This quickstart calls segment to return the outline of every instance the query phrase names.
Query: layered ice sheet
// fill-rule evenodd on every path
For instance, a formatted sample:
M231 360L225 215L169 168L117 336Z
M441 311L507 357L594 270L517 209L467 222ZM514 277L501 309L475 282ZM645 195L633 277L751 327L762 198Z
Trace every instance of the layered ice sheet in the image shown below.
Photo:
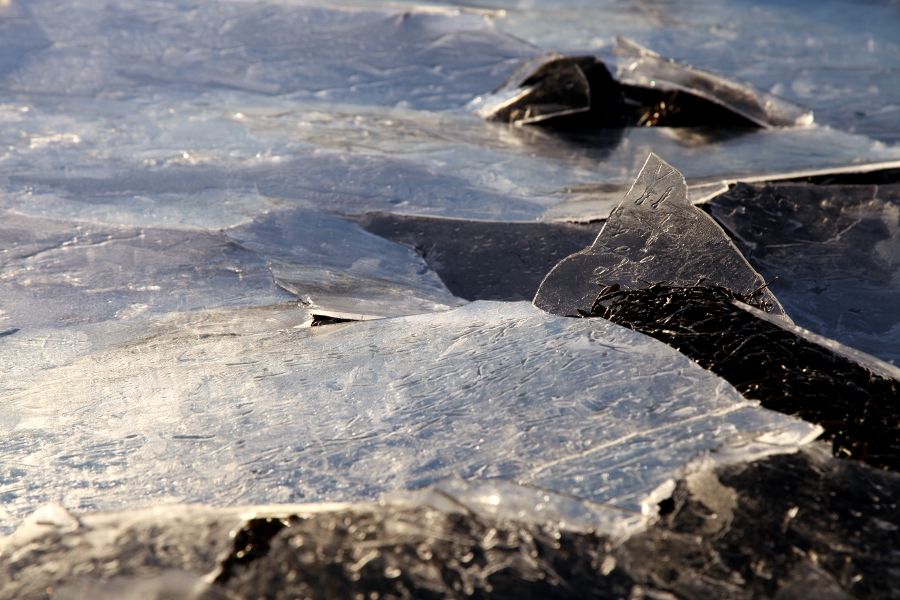
M36 329L112 319L129 320L145 313L165 313L170 311L275 302L288 299L288 295L275 286L262 257L231 242L224 233L199 230L125 227L24 216L0 210L0 331L10 334L19 329Z
M741 397L731 386L661 343L601 320L576 320L549 315L528 304L479 302L443 313L311 329L301 325L302 312L285 308L225 310L176 314L140 323L80 326L77 338L9 336L1 339L0 358L15 376L4 379L0 403L3 527L10 528L39 505L52 500L78 511L131 507L177 501L235 504L373 499L389 491L419 488L453 475L472 480L502 480L540 487L640 513L642 501L694 456L735 440L794 443L819 433L814 425L759 408Z

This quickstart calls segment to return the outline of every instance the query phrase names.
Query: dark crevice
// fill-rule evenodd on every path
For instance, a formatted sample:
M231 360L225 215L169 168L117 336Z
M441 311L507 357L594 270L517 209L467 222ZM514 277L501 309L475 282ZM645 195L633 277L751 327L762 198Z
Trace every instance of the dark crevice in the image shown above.
M358 320L353 319L341 318L329 316L328 315L312 314L312 321L309 327L314 327L323 326L341 323L354 322Z
M900 382L885 378L848 359L738 307L734 302L744 302L765 309L757 298L742 296L722 287L701 285L685 287L655 284L643 289L621 291L616 286L602 290L590 310L580 311L583 317L601 317L664 342L728 381L745 397L759 401L765 407L821 425L825 429L824 438L831 442L834 456L859 460L884 469L900 470Z
M222 564L222 569L215 582L223 585L254 561L267 555L270 549L271 540L283 529L289 525L289 520L265 518L250 520L235 536L233 548L231 552Z
M469 514L445 513L425 508L394 508L351 510L297 519L266 539L268 552L241 563L247 567L217 581L240 599L310 598L321 599L375 598L386 599L496 598L539 599L627 598L632 593L633 580L607 560L605 573L600 572L612 546L606 538L592 534L574 534L514 523L493 521Z
M370 212L355 217L360 226L368 232L412 248L437 274L445 285L454 295L467 300L531 300L548 272L562 259L593 243L604 223L582 225L550 222L502 222L401 215L378 212Z
M858 463L830 459L818 442L793 454L773 456L750 463L727 464L692 472L677 482L673 495L660 503L660 518L643 531L618 544L598 533L570 531L467 513L447 513L430 508L366 505L287 520L255 519L237 534L233 550L215 584L237 600L377 598L381 600L420 599L637 599L736 600L858 597L889 600L900 595L900 552L876 551L898 547L900 475Z
M844 173L826 174L782 180L780 180L776 183L806 183L816 185L881 185L900 184L900 168L892 168L860 173Z

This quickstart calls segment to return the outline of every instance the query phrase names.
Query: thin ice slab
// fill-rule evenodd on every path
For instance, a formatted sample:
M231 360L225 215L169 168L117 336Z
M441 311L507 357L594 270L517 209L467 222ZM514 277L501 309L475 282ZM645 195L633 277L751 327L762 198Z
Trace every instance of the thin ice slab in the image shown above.
M314 328L292 326L261 310L174 314L141 324L102 324L82 329L94 351L54 363L47 354L67 352L42 339L2 338L0 358L5 366L43 360L44 370L20 368L0 393L0 464L4 465L2 527L8 529L40 505L53 500L74 511L120 509L169 502L204 502L222 505L374 499L387 492L420 488L455 474L465 479L519 482L640 513L653 510L652 492L667 483L691 457L737 439L783 450L820 433L814 425L765 410L743 399L730 385L663 344L605 321L560 318L523 303L478 302L443 313Z
M368 233L351 221L327 212L301 206L274 212L258 217L251 223L227 230L229 238L267 258L273 276L280 286L296 295L317 314L356 320L443 311L466 302L449 292L435 273L411 249Z
M766 285L714 220L690 203L684 177L652 152L632 187L611 215L593 245L564 259L547 275L534 299L534 305L553 314L577 316L580 310L589 312L601 286L619 285L622 289L638 289L656 281L688 286L700 282L723 286L743 294L750 294ZM763 297L772 308L774 314L784 314L779 303L769 291L762 290Z

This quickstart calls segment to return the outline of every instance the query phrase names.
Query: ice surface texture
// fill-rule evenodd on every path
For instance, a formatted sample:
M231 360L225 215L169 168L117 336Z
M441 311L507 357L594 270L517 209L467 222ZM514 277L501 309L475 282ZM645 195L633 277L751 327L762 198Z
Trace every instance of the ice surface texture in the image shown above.
M600 320L573 320L550 315L526 303L476 303L444 313L319 328L290 328L290 316L249 311L174 316L121 333L123 340L53 364L54 342L17 335L4 338L0 350L5 365L52 363L40 371L16 368L17 376L2 381L0 462L9 468L0 492L4 500L3 526L8 528L44 501L55 500L74 510L123 508L170 501L240 504L295 501L376 499L381 493L424 486L449 476L517 481L640 512L642 500L694 455L740 437L772 439L773 432L786 431L789 445L819 432L812 425L762 409L742 398L731 386L662 343ZM122 324L84 328L82 336L108 340Z
M774 289L797 324L886 360L900 361L900 196L900 184L864 185L818 185L786 182L767 184L741 184L711 202L712 215L729 230L752 264L768 279L779 277Z
M592 246L563 260L547 275L534 299L535 306L557 315L578 316L578 309L589 312L600 286L618 285L625 289L635 289L662 282L678 285L692 285L701 281L726 287L742 294L750 294L763 287L765 282L750 266L724 232L710 217L689 202L684 176L652 153L631 189L613 212ZM776 314L784 314L778 301L765 290L764 298Z

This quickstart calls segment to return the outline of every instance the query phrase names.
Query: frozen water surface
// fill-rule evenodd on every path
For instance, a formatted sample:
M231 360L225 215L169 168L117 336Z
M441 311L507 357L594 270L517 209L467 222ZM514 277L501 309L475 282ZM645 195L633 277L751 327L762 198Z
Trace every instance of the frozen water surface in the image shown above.
M697 454L736 440L750 441L784 431L790 444L819 433L813 425L772 412L743 399L731 386L663 344L605 321L568 319L549 315L526 303L475 303L449 312L313 329L301 325L299 311L275 308L181 313L133 324L109 324L78 328L88 352L47 366L57 349L45 336L7 336L2 343L2 363L13 366L15 377L4 379L2 397L3 527L10 527L39 504L53 500L78 511L129 507L176 501L234 504L375 499L385 492L422 487L450 476L524 483L639 512L643 499ZM44 361L43 370L28 367Z
M364 233L349 216L371 211L500 222L607 217L653 151L696 184L899 159L898 11L892 3L646 2L567 2L549 9L522 2L485 2L469 7L368 2L91 2L8 0L0 3L0 389L0 526L7 531L40 503L56 499L72 510L114 509L178 500L221 504L377 498L381 493L422 486L453 475L543 487L633 511L691 457L730 440L787 431L789 440L805 439L812 426L754 407L725 383L659 343L608 324L558 318L523 304L476 304L452 310L459 302L413 250ZM618 34L698 68L739 78L815 110L816 125L752 132L652 128L569 134L484 122L465 107L494 89L525 60L552 50L609 55ZM310 313L321 308L362 317L444 312L309 330Z

